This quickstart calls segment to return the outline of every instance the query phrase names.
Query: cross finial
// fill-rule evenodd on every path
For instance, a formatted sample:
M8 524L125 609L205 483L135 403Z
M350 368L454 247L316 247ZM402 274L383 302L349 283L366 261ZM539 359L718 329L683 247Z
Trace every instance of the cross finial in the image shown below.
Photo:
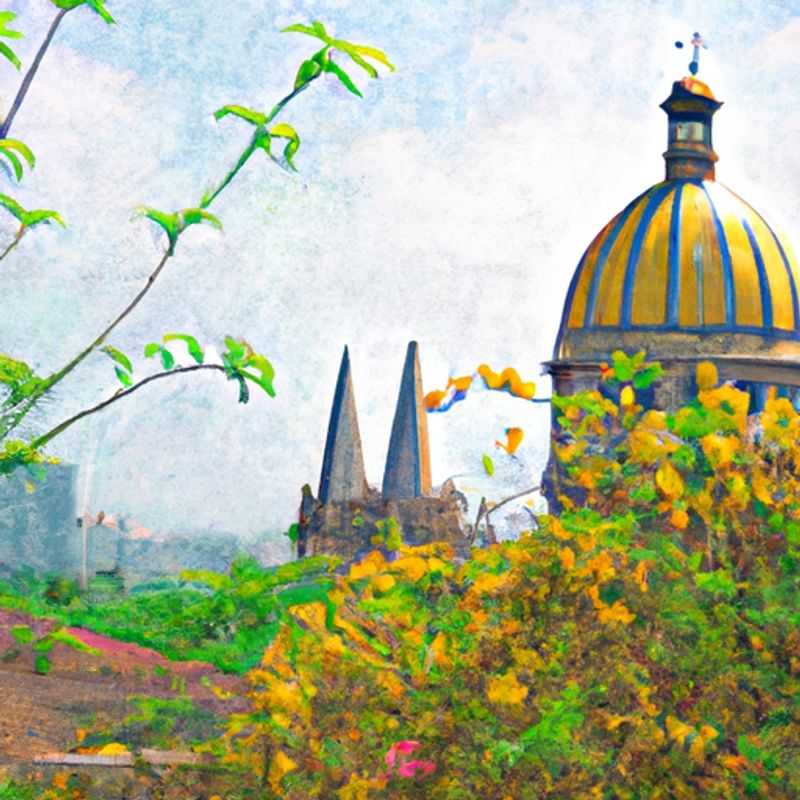
M699 32L694 32L693 37L690 43L693 48L693 55L692 60L689 65L689 69L692 75L696 75L699 69L700 48L708 49L708 45ZM680 41L675 41L675 46L680 49L685 45Z

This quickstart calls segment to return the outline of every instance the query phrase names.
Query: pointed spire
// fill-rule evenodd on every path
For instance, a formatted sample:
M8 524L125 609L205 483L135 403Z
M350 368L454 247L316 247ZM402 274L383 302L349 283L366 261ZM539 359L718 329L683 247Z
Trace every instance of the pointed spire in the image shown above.
M366 499L367 485L353 387L348 348L345 346L339 372L329 425L320 482L319 499L321 503L359 501Z
M407 499L431 494L431 477L427 422L423 401L422 383L417 342L411 341L408 347L391 435L383 482L383 496L385 500Z

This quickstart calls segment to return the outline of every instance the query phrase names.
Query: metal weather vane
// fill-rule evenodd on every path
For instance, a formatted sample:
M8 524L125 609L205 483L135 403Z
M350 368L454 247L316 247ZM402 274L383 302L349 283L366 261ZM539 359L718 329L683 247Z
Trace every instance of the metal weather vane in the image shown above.
M699 67L700 49L708 49L708 45L699 32L694 32L690 44L693 48L693 55L692 60L689 65L689 70L693 76L697 74ZM675 45L678 49L682 49L685 44L681 41L676 41Z

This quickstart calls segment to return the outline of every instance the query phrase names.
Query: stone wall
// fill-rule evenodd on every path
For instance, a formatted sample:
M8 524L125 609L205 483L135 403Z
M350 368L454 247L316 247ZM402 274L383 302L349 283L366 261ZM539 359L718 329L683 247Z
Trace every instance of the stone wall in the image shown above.
M464 533L463 516L466 500L449 485L437 496L385 501L379 492L371 488L366 499L360 502L316 504L311 506L305 524L301 526L298 550L300 555L310 556L323 554L337 555L348 560L375 547L370 540L378 531L376 522L393 517L398 520L405 544L420 545L436 541L447 541L461 554L468 555L470 544Z
M44 481L32 481L24 470L18 470L10 476L0 478L0 564L14 568L28 565L39 571L72 574L77 572L80 556L80 534L75 517L75 488L78 470L76 465L61 464L48 466Z

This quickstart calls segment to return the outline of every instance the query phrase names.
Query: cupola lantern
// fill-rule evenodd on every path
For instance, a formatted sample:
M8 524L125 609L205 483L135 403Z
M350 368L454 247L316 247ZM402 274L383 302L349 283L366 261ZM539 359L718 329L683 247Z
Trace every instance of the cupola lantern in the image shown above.
M715 163L718 159L712 144L712 116L723 104L714 97L710 88L696 77L699 66L699 49L706 46L699 34L695 33L692 42L694 49L693 59L689 66L692 75L674 83L671 94L660 106L668 114L668 150L664 153L667 180L691 178L710 180L715 179ZM682 42L675 45L682 47Z

